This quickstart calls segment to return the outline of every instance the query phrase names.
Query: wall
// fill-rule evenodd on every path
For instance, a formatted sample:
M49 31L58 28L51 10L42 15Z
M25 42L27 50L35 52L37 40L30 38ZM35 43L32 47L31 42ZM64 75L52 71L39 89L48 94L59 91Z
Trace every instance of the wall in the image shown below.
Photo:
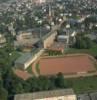
M32 58L30 58L24 63L15 63L15 67L18 68L22 69L26 69L36 60L37 60L44 51L44 49L41 49L39 52L32 56Z
M20 69L24 69L24 66L26 65L19 63L15 63L15 67Z
M37 100L77 100L76 96L74 95L68 95L66 96L53 97L49 98L39 99L34 99Z
M33 59L31 59L24 64L24 69L27 69L31 64L32 63L40 57L40 56L44 51L44 49L42 49L31 58Z
M53 33L48 37L44 40L44 47L45 49L51 46L53 43L56 37L57 33L56 31Z

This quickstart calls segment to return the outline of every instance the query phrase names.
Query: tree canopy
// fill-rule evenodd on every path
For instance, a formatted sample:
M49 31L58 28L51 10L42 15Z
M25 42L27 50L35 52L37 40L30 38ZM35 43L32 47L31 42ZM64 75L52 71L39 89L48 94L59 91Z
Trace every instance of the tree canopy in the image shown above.
M82 49L87 49L91 48L92 44L92 41L87 37L82 36L84 35L77 35L76 37L76 41L74 45L75 48Z

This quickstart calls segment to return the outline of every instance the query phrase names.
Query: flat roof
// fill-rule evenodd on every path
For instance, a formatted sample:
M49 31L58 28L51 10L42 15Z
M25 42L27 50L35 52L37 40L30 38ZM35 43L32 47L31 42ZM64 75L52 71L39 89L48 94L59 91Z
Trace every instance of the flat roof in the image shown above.
M19 31L18 34L25 33L27 32L28 34L29 32L32 33L33 36L34 34L38 36L40 36L40 32L41 32L41 36L44 36L50 32L50 30L49 30L44 27L41 27L37 28L29 29L27 30Z
M58 57L51 57L41 58L39 62L40 68L40 75L54 75L59 73L60 72L67 75L68 74L80 74L89 72L97 70L96 69L94 66L93 62L88 55L68 55L70 56Z
M97 100L97 92L93 93L90 93L91 99L92 100Z
M23 64L33 58L33 55L30 53L26 53L24 54L18 58L15 62L15 63L19 63Z
M31 53L25 53L21 56L18 58L16 58L18 59L14 62L17 63L23 64L31 60L31 58L32 60L36 53L37 53L42 49L40 48L34 48L36 49L33 48Z
M21 39L17 41L16 42L21 45L25 45L23 46L28 45L33 45L38 42L39 42L40 39L38 38L31 38L29 39Z
M81 94L77 96L77 99L80 100L91 100L89 95L87 94Z
M69 95L75 95L73 90L71 89L61 89L57 90L53 90L49 91L37 92L31 93L19 94L15 96L15 100L29 100L40 99L54 97L62 96Z

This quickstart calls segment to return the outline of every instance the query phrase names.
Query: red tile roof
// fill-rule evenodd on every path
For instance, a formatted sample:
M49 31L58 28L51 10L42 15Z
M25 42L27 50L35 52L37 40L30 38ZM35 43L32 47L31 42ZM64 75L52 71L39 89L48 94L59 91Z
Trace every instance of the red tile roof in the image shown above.
M16 75L24 80L26 80L32 76L32 75L25 71L24 71L17 69L15 70L14 71L14 72Z

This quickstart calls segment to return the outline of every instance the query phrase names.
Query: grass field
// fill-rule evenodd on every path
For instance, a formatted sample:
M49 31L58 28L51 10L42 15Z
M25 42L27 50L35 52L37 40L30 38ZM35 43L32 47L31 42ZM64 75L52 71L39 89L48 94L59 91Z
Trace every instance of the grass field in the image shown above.
M66 79L67 83L71 85L71 86L75 91L77 93L84 93L88 92L97 91L97 76L92 76L90 77L83 77L70 79Z
M62 52L58 51L46 50L48 51L45 51L46 56L58 56L62 55Z
M28 73L33 74L32 67L32 65L31 65L26 69Z
M36 65L36 70L40 75L40 66L38 62Z
M93 43L91 48L89 49L82 49L70 48L64 52L67 54L72 53L87 53L93 56L97 56L97 44L95 43Z

